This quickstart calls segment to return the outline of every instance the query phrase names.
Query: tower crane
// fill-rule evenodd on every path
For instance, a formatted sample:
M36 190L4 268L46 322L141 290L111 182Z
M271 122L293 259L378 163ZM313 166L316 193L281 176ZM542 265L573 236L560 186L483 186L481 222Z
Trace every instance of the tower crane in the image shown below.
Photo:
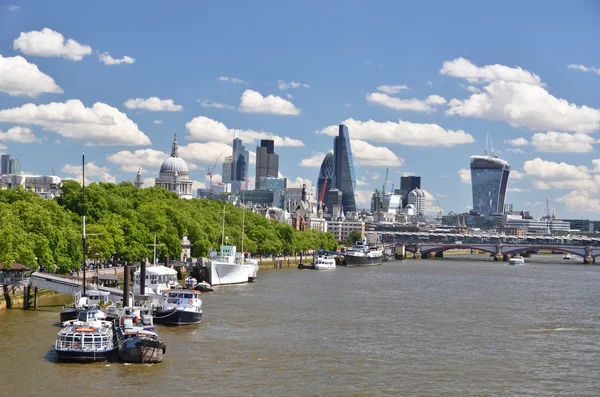
M327 174L324 181L323 187L320 193L319 198L319 202L321 206L321 208L323 208L323 204L324 194L325 193L328 180L329 176Z
M213 172L222 154L223 153L220 153L215 162L213 166L208 168L208 172L207 175L209 176L210 182L210 189L209 191L210 193L211 198L213 194L213 182L212 180L213 176Z
M385 176L384 183L382 186L382 195L386 194L385 193L386 188L387 184L388 174L389 169L387 168L386 167L386 172Z

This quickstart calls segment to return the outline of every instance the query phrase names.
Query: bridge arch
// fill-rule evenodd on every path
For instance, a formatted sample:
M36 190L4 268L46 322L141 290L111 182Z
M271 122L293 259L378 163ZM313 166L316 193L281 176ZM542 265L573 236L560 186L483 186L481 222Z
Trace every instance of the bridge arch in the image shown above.
M487 253L496 254L495 247L491 246L481 246L465 244L447 244L433 245L423 244L421 248L421 253L424 254L434 252L442 252L453 249L468 249L487 252Z

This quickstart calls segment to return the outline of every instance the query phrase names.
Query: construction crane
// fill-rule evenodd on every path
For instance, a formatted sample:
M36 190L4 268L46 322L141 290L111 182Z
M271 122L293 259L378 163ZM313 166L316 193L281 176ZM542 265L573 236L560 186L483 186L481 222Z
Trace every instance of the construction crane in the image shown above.
M322 189L319 196L319 202L322 209L323 205L324 193L325 193L328 180L328 175L326 175Z
M53 166L52 169L53 176L56 176L55 171Z
M220 153L216 160L214 164L211 168L208 168L208 172L207 175L209 176L210 182L210 189L209 191L210 193L211 198L213 194L213 182L212 180L213 176L213 172L222 154L223 153Z
M439 203L439 199L437 198L436 197L437 202L438 212L438 220L441 220L442 216L442 211Z
M382 195L386 194L385 193L386 188L387 184L388 174L389 169L387 168L386 167L386 172L385 176L384 183L382 186Z

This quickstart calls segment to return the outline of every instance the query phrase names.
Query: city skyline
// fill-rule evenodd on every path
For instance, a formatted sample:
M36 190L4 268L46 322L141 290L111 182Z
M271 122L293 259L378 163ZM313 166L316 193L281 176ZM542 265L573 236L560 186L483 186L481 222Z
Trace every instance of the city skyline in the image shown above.
M0 57L0 152L19 159L25 173L80 177L78 159L84 146L89 160L86 176L92 181L133 181L140 168L147 186L154 184L175 132L179 137L179 154L187 163L193 188L209 187L207 171L221 155L212 182L221 182L222 160L231 155L234 136L242 139L246 148L254 149L263 140L273 140L279 159L279 173L297 187L304 179L316 188L319 169L341 122L348 126L355 166L357 206L368 209L373 189L380 189L389 167L388 187L399 188L400 176L421 175L429 214L437 213L437 200L443 211L466 212L473 206L469 157L483 154L487 132L492 136L497 155L512 165L504 203L537 213L548 199L560 218L593 218L600 209L600 155L596 152L600 118L600 57L594 49L600 7L589 3L545 3L543 8L511 1L495 6L469 2L451 5L440 2L434 7L418 4L365 4L350 2L343 7L318 7L316 2L300 5L293 18L283 21L273 17L287 13L289 6L273 2L266 8L244 3L233 16L220 4L197 4L175 7L154 2L119 4L117 16L107 5L66 2L64 7L14 0L15 7L0 6ZM249 150L246 170L253 188L257 153ZM341 28L355 24L369 27L356 31ZM164 22L168 28L158 33L151 27ZM472 23L483 15L490 19L488 24ZM114 21L115 28L107 28L106 20Z

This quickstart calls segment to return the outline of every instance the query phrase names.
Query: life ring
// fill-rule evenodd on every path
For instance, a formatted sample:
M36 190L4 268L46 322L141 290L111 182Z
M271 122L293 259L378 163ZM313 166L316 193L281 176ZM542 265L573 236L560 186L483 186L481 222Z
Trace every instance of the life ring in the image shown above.
M74 349L78 349L79 347L79 346L78 342L73 342L72 347Z
M189 300L188 303L188 304L192 305L194 303L193 300Z

